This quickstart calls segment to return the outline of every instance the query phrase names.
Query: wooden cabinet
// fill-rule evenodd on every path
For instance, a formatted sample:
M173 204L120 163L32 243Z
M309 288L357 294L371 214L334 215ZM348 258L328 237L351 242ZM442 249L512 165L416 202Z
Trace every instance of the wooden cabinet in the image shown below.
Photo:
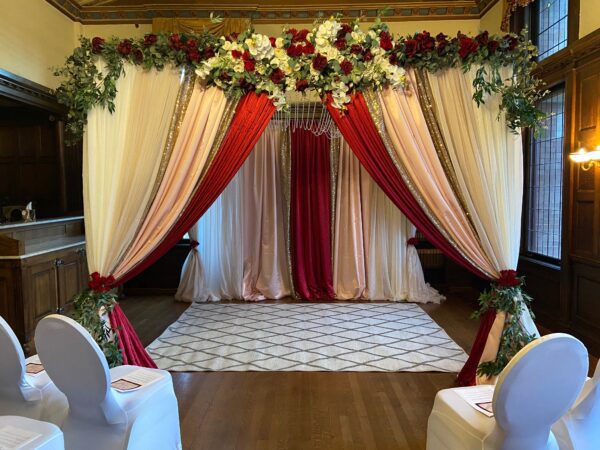
M13 247L23 254L13 255L0 255L0 313L13 328L27 353L32 352L35 327L44 316L54 313L63 313L67 311L73 296L86 287L88 278L82 218L77 218L60 222L36 223L16 228L0 227L0 241L4 242L5 254ZM16 240L19 245L12 245Z

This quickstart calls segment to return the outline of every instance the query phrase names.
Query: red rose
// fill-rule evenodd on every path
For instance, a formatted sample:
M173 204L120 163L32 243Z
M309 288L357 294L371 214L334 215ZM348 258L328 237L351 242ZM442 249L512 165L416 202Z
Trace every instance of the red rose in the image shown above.
M479 44L474 40L462 34L459 38L459 55L461 59L465 59L471 54L476 52L479 46Z
M270 43L273 48L276 47L276 41L275 37L269 37L269 39Z
M294 42L300 42L305 40L309 32L309 30L307 29L304 29L297 31L295 35L294 36Z
M187 40L185 44L188 49L195 48L197 48L197 42L193 39L189 39L191 40Z
M499 287L507 288L508 287L515 287L520 285L521 281L517 277L517 272L514 270L501 270L500 273L500 277L496 283Z
M200 60L200 56L201 56L199 52L196 48L191 48L186 52L188 60L191 62L199 62Z
M488 45L489 39L489 32L487 31L485 31L477 35L475 39L479 45L483 47Z
M233 32L225 37L226 40L230 42L232 42L237 41L238 35L238 33L237 32Z
M215 51L213 47L208 47L204 49L203 53L203 57L204 59L208 59L214 57L215 55Z
M255 69L255 62L251 60L245 60L244 63L244 67L245 71L249 72L253 72Z
M147 47L148 47L156 43L157 41L157 36L154 34L148 34L144 36L144 46Z
M447 43L447 38L448 36L443 33L438 33L440 34L436 35L436 38L435 38L437 42L441 42L446 41Z
M358 54L362 53L363 49L361 45L357 44L353 44L350 49L350 52L353 54Z
M343 72L343 73L347 75L350 74L353 68L353 66L351 62L349 60L345 59L344 59L340 65L341 69Z
M245 61L249 61L254 59L252 57L249 52L250 51L246 51L248 50L244 51L242 55L242 59Z
M391 37L387 32L384 31L380 33L380 46L382 49L387 51L392 49L393 47L393 43Z
M322 71L327 65L327 58L321 54L317 54L313 60L312 63L312 67L316 70Z
M115 281L114 277L111 275L107 277L100 276L99 272L95 272L90 275L90 279L88 283L88 287L93 291L98 293L107 292L111 290Z
M99 37L94 37L92 40L92 52L96 54L101 53L105 40Z
M418 44L416 40L412 39L409 39L404 42L404 52L407 58L409 58L413 57L417 54L418 48Z
M291 37L292 42L294 42L294 40L297 34L298 34L298 30L294 28L290 28L287 32Z
M133 48L132 54L136 62L140 63L143 61L144 57L143 53L140 49L136 48L134 50Z
M494 54L497 50L499 48L500 44L499 42L495 40L490 40L487 45L488 51L490 55Z
M228 73L223 71L219 76L219 79L223 81L227 81L231 80L231 77Z
M170 47L174 49L178 49L181 48L182 44L180 39L180 35L178 34L172 34L169 38L169 43Z
M518 40L515 36L508 34L504 36L504 40L507 42L508 46L508 50L512 50L516 48L518 44L519 41Z
M340 29L337 34L337 38L344 38L347 34L352 33L352 28L349 24L345 23L343 24L342 24Z
M373 56L370 50L367 50L363 52L363 60L366 62L371 61L373 58Z
M436 40L431 36L429 32L423 31L425 32L417 34L416 39L419 45L420 50L425 53L430 52L434 49Z
M277 68L273 70L274 71L270 74L270 78L273 83L278 84L282 82L285 78L285 74L284 73L281 69Z
M296 83L296 90L300 92L302 92L306 90L308 88L309 84L307 80L301 79L303 80L298 80Z
M242 56L242 52L238 50L232 50L231 55L232 53L232 58L237 59L241 58Z
M390 64L394 65L398 65L399 61L398 55L396 53L392 53L389 58Z
M117 51L123 56L127 56L131 53L132 49L132 42L127 39L120 42L117 47Z
M291 45L287 50L287 55L290 57L297 57L301 56L303 52L303 48L299 45Z
M313 44L309 42L308 42L302 47L301 52L306 55L314 54L315 49Z
M334 45L339 51L346 49L347 43L346 39L340 38L341 39L337 39L334 43Z

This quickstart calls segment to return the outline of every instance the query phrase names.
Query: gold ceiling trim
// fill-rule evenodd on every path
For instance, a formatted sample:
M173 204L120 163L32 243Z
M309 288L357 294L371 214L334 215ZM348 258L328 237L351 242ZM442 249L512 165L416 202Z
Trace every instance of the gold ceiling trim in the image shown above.
M226 18L249 18L254 23L280 23L284 24L309 23L320 17L328 17L333 14L342 13L344 19L350 20L362 17L366 20L374 20L378 11L390 6L388 13L382 18L386 21L437 20L478 19L500 0L406 0L389 3L355 2L347 2L331 3L325 7L311 3L292 2L288 5L255 4L228 2L216 4L203 4L197 1L161 3L157 1L145 3L136 0L98 1L74 0L45 0L73 20L85 24L99 24L122 23L127 24L152 23L153 18L208 18L211 12Z

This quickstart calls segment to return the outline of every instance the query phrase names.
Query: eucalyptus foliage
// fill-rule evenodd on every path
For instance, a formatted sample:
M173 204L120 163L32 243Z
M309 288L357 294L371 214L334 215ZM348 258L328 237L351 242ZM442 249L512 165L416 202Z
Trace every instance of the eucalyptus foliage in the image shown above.
M109 314L116 304L117 296L111 292L97 292L92 290L88 290L84 292L76 295L73 300L74 310L74 319L88 330L88 331L99 346L106 358L109 367L114 367L122 365L123 360L121 352L118 345L118 335L117 330L113 330L101 317L101 313Z

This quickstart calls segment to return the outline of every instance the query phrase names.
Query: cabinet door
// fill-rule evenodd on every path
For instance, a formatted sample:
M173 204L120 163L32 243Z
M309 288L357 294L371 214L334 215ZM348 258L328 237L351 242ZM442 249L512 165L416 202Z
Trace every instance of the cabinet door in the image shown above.
M33 330L38 321L46 315L56 312L58 307L57 284L56 266L54 260L50 260L37 263L30 266L27 272L27 276L30 280L24 279L24 283L28 288L30 310L31 312L29 316L32 320L28 329Z
M59 255L56 261L58 286L58 308L64 308L80 290L81 286L80 280L81 272L81 258L77 250L70 250Z

